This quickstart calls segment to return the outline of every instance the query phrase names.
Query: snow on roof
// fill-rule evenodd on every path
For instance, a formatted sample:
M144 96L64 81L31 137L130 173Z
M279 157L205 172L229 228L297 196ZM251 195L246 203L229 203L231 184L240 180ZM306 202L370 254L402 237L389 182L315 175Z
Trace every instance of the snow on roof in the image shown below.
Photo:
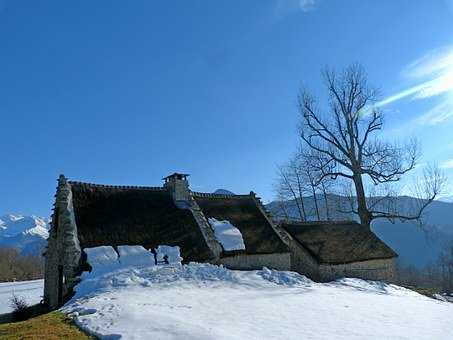
M283 241L273 227L272 223L259 206L259 202L252 194L248 195L234 195L232 196L197 193L193 193L196 201L205 216L215 218L220 221L226 220L235 226L241 232L246 248L245 250L246 254L260 254L283 253L290 253L288 246Z
M214 231L216 239L220 242L224 250L226 251L245 250L245 246L243 238L241 233L239 229L234 226L227 220L220 221L214 218L207 218L210 224Z

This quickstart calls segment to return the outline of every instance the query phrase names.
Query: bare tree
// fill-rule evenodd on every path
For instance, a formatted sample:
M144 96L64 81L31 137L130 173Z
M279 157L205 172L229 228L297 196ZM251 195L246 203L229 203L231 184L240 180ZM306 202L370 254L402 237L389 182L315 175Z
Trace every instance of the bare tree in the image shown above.
M445 244L439 257L439 263L441 283L442 287L441 287L444 292L453 293L453 241L448 242L450 243Z
M23 280L30 280L44 277L43 276L43 259L37 256L25 255L21 255L17 249L5 247L0 247L0 282L4 281Z
M322 174L317 178L320 182L327 178L335 179L340 176L352 182L355 190L355 204L351 206L351 212L358 215L363 225L370 226L372 220L378 218L409 220L420 220L424 210L439 194L444 181L442 174L437 170L430 170L425 173L423 189L419 190L420 194L418 208L410 212L401 212L388 206L390 195L384 195L381 202L368 203L364 185L369 182L376 186L399 182L404 175L415 168L420 154L417 142L412 140L404 144L391 143L377 138L375 134L383 128L383 113L379 107L375 105L378 99L378 91L368 85L365 73L359 65L353 65L344 70L339 76L333 70L327 70L323 73L328 96L328 105L325 111L320 108L314 97L303 89L298 98L298 106L301 116L300 135L305 145L322 156L318 158L317 170Z
M298 216L301 221L307 220L307 215L305 207L304 198L304 191L303 180L298 168L293 158L287 164L279 167L279 178L276 187L277 194L280 198L283 205L280 210L282 210L288 219L288 215L285 203L285 201L292 200L294 201L299 216Z
M280 201L285 200L293 200L298 213L298 219L304 221L314 218L318 220L323 219L323 211L327 219L329 219L329 210L328 193L331 183L327 178L320 182L319 177L323 175L318 170L317 165L320 161L321 155L312 150L305 148L300 148L296 154L284 165L279 167L279 176L275 191ZM286 218L288 214L286 204L282 204L279 209ZM326 207L323 209L322 204Z

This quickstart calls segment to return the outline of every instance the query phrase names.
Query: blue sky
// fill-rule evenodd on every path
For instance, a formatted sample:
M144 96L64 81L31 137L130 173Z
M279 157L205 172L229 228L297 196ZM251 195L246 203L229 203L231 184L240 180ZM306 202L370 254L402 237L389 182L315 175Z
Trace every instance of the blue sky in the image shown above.
M424 155L421 162L436 162L453 178L453 1L334 1L330 0L166 1L5 1L0 1L0 125L0 213L17 212L49 215L58 175L62 172L71 179L109 184L160 185L160 178L173 171L189 172L193 190L210 192L218 188L226 188L238 193L254 190L266 200L272 200L276 166L286 160L296 147L296 94L302 84L317 94L323 93L319 72L326 64L340 69L353 62L360 62L367 71L371 83L381 88L386 118L386 136L393 139L403 139L415 135L421 140Z

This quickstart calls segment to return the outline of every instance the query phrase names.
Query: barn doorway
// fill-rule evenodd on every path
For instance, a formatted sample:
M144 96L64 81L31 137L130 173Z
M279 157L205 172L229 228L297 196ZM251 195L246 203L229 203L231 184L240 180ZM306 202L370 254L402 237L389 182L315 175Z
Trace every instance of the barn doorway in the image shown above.
M62 305L63 301L63 284L64 282L63 267L64 266L60 265L58 267L58 304L61 305Z

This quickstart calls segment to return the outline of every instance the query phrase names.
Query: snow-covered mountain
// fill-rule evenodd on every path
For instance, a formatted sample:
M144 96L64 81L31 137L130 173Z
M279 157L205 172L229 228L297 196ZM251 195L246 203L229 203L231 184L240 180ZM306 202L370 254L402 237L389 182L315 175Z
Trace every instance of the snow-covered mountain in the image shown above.
M438 199L438 201L449 203L453 203L453 195L449 195L451 196L443 196Z
M214 194L232 195L234 195L234 193L228 190L224 189L218 189L214 191Z
M31 215L32 216L27 216L16 214L8 214L6 215L0 216L0 247L4 246L17 248L23 254L28 254L39 255L46 244L46 240L48 236L49 220L39 217Z

